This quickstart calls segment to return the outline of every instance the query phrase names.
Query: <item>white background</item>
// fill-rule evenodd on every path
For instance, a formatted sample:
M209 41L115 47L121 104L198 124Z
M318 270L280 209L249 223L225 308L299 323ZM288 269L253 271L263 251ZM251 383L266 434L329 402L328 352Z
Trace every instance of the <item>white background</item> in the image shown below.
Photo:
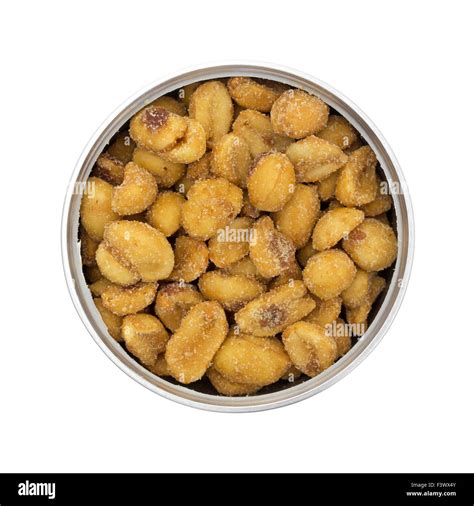
M1 226L0 471L78 471L103 472L218 471L395 472L473 471L473 409L474 333L472 329L473 142L474 126L472 55L474 40L469 2L374 2L182 1L85 1L75 2L10 2L4 6L0 22L1 64ZM163 74L191 65L229 59L251 59L288 65L314 75L342 91L369 115L388 139L405 172L414 205L416 222L416 247L414 269L405 301L395 322L378 348L348 377L316 397L276 411L238 415L215 414L181 406L157 396L131 380L106 358L85 330L71 303L63 276L60 249L60 219L66 186L81 150L100 123L128 96Z

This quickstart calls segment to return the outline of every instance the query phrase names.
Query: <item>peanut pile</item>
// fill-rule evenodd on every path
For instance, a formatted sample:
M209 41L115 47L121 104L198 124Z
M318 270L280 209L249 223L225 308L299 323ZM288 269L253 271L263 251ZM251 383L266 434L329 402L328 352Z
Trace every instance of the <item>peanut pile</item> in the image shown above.
M374 153L350 124L317 97L279 83L246 77L234 77L192 84L147 105L130 120L99 156L82 196L79 236L85 276L96 306L111 336L152 373L187 385L200 380L209 381L219 394L231 396L251 395L270 384L317 376L345 354L365 331L373 304L385 289L387 273L397 256L397 239L387 214L393 205L390 195L383 191L383 178Z

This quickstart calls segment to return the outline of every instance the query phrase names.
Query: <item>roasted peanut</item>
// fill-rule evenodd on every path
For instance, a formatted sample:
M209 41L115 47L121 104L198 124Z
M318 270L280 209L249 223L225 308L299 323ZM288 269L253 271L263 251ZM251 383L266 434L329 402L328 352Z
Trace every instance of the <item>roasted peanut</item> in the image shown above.
M183 103L187 108L189 105L191 97L194 92L201 84L200 82L194 82L196 83L191 83L179 89L179 92L178 92L180 100L182 100Z
M113 186L106 182L96 177L92 177L88 179L81 201L80 214L81 223L85 230L92 240L99 242L103 239L104 229L107 224L115 220L119 219L119 215L113 211L112 204Z
M275 152L271 152L261 155L255 159L254 163L250 169L247 181L247 186L250 203L258 209L265 211L280 211L291 198L295 183L295 174L293 166L286 155Z
M159 152L163 150L172 148L179 140L185 136L188 126L188 120L161 107L152 105L138 112L130 121L130 134L133 140L140 146L151 150L155 152Z
M198 303L204 301L204 298L194 286L190 284L170 283L159 290L157 294L155 305L155 312L165 326L173 332L177 330L180 325L183 318L190 309Z
M375 219L379 220L381 222L386 225L390 226L390 222L386 213L382 213L382 214L376 216Z
M107 279L103 277L101 277L101 278L94 282L89 285L89 288L92 294L97 297L100 297L106 288L107 288L113 283Z
M190 188L186 196L187 200L182 207L182 224L184 229L190 236L198 239L207 240L217 233L219 229L223 228L231 222L239 214L243 201L243 197L242 190L226 180L221 178L198 181Z
M232 183L242 188L246 187L249 168L251 164L251 156L249 148L246 142L238 136L233 133L228 133L221 137L219 141L214 146L212 151L211 168L212 173L216 176L225 178Z
M272 279L269 285L271 289L275 288L284 284L291 283L295 280L302 280L302 272L301 268L295 258L291 263L288 269L282 274Z
M90 266L95 265L95 257L96 253L99 243L93 240L87 233L83 227L80 227L79 234L81 245L81 253L82 261L83 265Z
M249 251L249 243L254 240L252 233L252 219L244 217L238 217L223 229L219 230L216 236L209 240L209 259L218 267L223 268L227 267L241 259L247 255Z
M244 195L243 205L240 214L243 216L255 219L261 216L261 211L259 210L250 203L247 192L245 192Z
M291 367L291 362L281 342L273 337L257 337L245 334L237 335L230 333L216 354L213 361L213 368L229 381L244 384L264 386L278 381Z
M334 197L337 181L339 175L339 171L335 171L328 176L318 182L318 189L319 197L322 202L325 202L329 200Z
M165 95L153 101L151 105L163 108L169 112L176 114L180 116L185 116L187 111L186 110L186 106L182 103L172 97Z
M125 285L141 280L147 282L153 282L168 277L174 267L174 254L170 244L162 233L147 224L136 221L121 220L108 224L104 233L104 240L99 247L96 256L97 262L103 275L111 281ZM108 254L103 256L98 254L100 250Z
M363 333L367 325L366 321L371 310L373 304L385 287L386 283L385 279L380 276L374 276L369 279L369 285L367 294L362 303L356 306L346 306L346 317L349 324L356 324L362 327L362 330L358 333Z
M181 236L176 239L174 252L175 256L175 265L173 270L169 277L170 280L177 281L191 282L198 278L202 273L206 271L208 265L209 253L205 242L186 236Z
M245 141L249 147L251 155L255 157L260 154L272 150L283 151L292 143L291 139L277 134L273 131L270 118L266 115L254 110L243 110L237 117L233 124L233 132Z
M312 236L312 242L313 248L320 251L328 249L336 245L339 241L345 237L364 220L364 213L358 209L341 207L326 212L319 220L314 228Z
M105 153L101 154L97 160L96 165L92 173L94 175L113 185L118 185L123 182L124 174L124 170L125 164L119 160L113 157L109 153Z
M321 251L309 259L303 272L303 279L310 292L323 300L327 300L337 296L343 291L351 285L356 274L356 268L353 262L345 252L335 249Z
M102 292L101 297L103 305L110 311L117 315L122 316L139 312L151 304L154 300L157 289L157 283L139 283L130 287L125 287L111 283Z
M119 316L113 313L104 306L100 298L94 298L94 303L109 333L115 340L119 342L123 340L121 334L122 318Z
M283 344L294 365L308 376L313 377L320 373L332 365L335 361L338 355L338 350L336 342L332 336L326 335L325 328L317 324L301 321L286 328L282 336Z
M140 279L140 275L132 263L124 257L116 250L108 246L103 242L99 244L96 253L96 259L101 275L111 282L119 284L123 286L129 286L137 283Z
M251 333L256 336L274 336L293 323L302 319L314 309L315 303L307 294L306 287L302 281L296 280L293 283L280 286L262 295L245 305L240 311L235 314L235 319L242 332L247 333Z
M320 99L301 90L291 90L284 91L274 103L271 109L271 121L274 131L278 134L297 139L303 138L322 130L326 125L328 120L329 110L328 106Z
M132 160L133 152L136 146L135 142L131 138L128 131L124 130L116 135L110 144L107 148L107 151L103 154L108 154L113 159L120 161L124 165Z
M338 170L346 164L348 160L348 156L337 146L317 137L312 135L290 145L286 150L286 154L294 166L297 182L317 182L326 178Z
M349 159L341 171L337 181L335 195L339 202L346 206L351 207L359 206L370 203L376 198L378 189L376 171L377 160L373 151L367 146L363 146L350 154Z
M126 347L129 352L140 360L141 363L147 367L153 367L155 364L160 353L164 352L169 336L167 332L159 320L155 316L146 314L124 316L122 327L122 336Z
M273 104L285 89L283 85L271 82L265 83L260 83L251 78L245 77L233 77L228 80L227 87L232 98L243 108L255 110L262 112L270 112Z
M342 301L341 297L336 297L326 300L322 300L318 298L315 298L316 305L315 309L304 318L305 321L318 324L324 327L328 324L330 324L337 319L341 312L342 306Z
M199 288L201 292L207 300L216 300L226 309L230 311L237 311L247 303L263 293L266 289L265 285L256 280L243 275L236 275L228 274L219 270L204 273L199 280Z
M159 187L166 188L172 187L185 173L185 165L180 163L175 163L164 160L162 157L144 148L137 148L133 154L133 162L142 167L152 174L155 178Z
M181 210L185 200L183 196L177 192L167 191L159 194L156 200L148 210L146 219L149 224L160 231L167 237L172 235L177 232L181 225Z
M140 213L149 207L155 201L158 192L155 178L145 169L131 162L126 165L124 172L124 178L122 184L114 188L112 198L112 208L114 212L120 215L131 215Z
M397 254L397 239L393 230L391 227L374 218L367 218L356 228L355 228L343 242L343 248L360 268L369 272L382 270L388 267L395 261Z
M371 202L360 207L364 213L366 217L375 217L380 215L390 210L392 205L392 200L390 195L382 191L383 186L381 180L377 176L377 189L378 187L376 198Z
M161 151L159 153L161 157L169 162L176 163L187 164L200 159L206 153L206 135L203 127L197 120L186 118L187 128L183 137L176 142L172 147Z
M319 214L320 204L316 186L297 184L289 200L281 210L276 212L272 215L277 229L293 242L296 248L301 248L307 243Z
M268 216L264 216L255 223L252 230L254 239L249 248L251 260L255 265L260 275L267 278L274 277L284 273L289 270L295 258L295 248L292 242L284 235L275 228L272 219Z
M340 149L345 150L351 148L358 139L358 135L357 132L344 117L337 115L330 115L328 119L326 127L318 132L318 137L338 146Z
M158 376L163 377L170 376L164 353L160 353L162 354L159 354L154 364L149 369L152 373Z
M332 336L336 343L337 349L337 358L338 358L346 354L350 349L352 345L352 333L350 329L344 322L342 319L338 318L330 324L325 325L325 334Z
M204 128L209 147L215 145L230 129L233 118L233 105L232 100L225 85L218 81L209 81L200 85L194 92L191 97L189 107L189 113L190 117L196 119Z
M190 309L183 319L179 327L167 344L165 355L170 374L181 383L188 384L203 377L226 336L228 331L228 325L224 311L217 301L207 301L199 303Z
M206 374L209 380L218 393L228 396L242 396L249 395L258 391L262 387L259 385L255 385L239 383L234 382L230 381L222 375L214 368L210 367Z
M259 280L260 281L266 281L259 273L257 269L251 259L248 256L235 263L226 268L222 269L226 272L230 274L241 274L250 278Z
M310 240L304 247L298 250L296 254L299 264L304 268L306 265L308 261L317 251L313 248L312 243Z
M372 275L361 269L357 269L357 272L351 285L345 290L341 294L342 300L346 308L354 308L361 305L366 299L368 295L369 291L369 286Z

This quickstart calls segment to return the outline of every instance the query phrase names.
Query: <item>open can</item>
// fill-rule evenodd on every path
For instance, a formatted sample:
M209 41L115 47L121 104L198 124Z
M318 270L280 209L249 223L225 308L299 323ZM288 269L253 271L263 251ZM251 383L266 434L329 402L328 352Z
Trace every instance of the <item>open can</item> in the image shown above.
M414 219L409 195L401 169L391 149L376 127L362 111L339 92L317 79L301 72L275 65L266 65L243 63L233 63L191 69L181 73L169 76L151 85L128 100L108 118L92 137L78 161L69 184L65 200L62 221L62 247L63 265L69 292L78 313L87 329L104 353L129 376L152 391L177 402L202 409L227 412L247 412L264 410L284 406L307 398L325 389L346 375L364 359L380 341L387 331L397 313L405 293L413 261L414 245ZM366 332L352 348L332 366L317 376L299 383L287 384L285 388L270 386L255 395L239 397L224 397L177 384L155 375L142 366L126 352L122 346L110 336L95 306L83 274L78 233L81 192L99 155L114 135L135 113L157 98L194 82L228 77L243 76L273 80L304 90L321 98L339 114L345 117L358 131L375 153L393 198L392 225L398 235L398 255L385 291L374 310L375 314Z

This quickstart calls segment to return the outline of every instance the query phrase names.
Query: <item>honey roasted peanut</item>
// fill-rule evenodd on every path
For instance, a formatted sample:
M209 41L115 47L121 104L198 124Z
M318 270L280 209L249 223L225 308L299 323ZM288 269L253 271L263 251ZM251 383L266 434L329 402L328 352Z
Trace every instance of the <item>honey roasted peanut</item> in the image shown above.
M336 184L335 196L339 202L348 207L355 207L370 203L376 198L378 189L376 170L377 160L375 155L369 146L364 146L351 153L349 159L341 171Z
M347 163L348 157L339 147L324 140L312 135L290 145L286 150L286 154L294 166L297 182L317 182L326 178L337 171Z
M176 239L174 252L175 256L175 265L173 270L169 277L169 280L189 282L193 281L206 271L208 265L209 253L205 242L186 236L181 236Z
M160 156L153 152L143 148L137 148L133 154L133 162L139 166L143 167L154 176L160 188L170 188L184 175L185 169L185 165L181 163L174 163L166 160Z
M218 267L225 268L240 260L248 254L250 242L254 242L255 238L252 232L253 219L245 217L238 217L223 229L219 230L216 236L209 240L209 259Z
M104 229L107 224L119 218L119 215L113 211L112 206L113 186L99 178L92 177L88 179L82 198L80 211L81 219L81 224L91 239L97 242L102 240L104 233Z
M324 327L318 324L300 321L286 328L283 334L282 338L284 346L294 365L308 376L313 377L320 373L332 365L335 361L338 355L338 348L335 339L331 336L326 334Z
M271 110L271 121L274 131L278 134L297 139L303 138L320 131L327 125L329 110L328 106L320 99L301 90L297 90L291 89L284 92L274 103Z
M293 142L289 138L275 133L271 123L270 118L266 115L254 110L247 109L240 112L233 124L232 128L234 133L245 141L249 147L251 155L254 157L260 154L265 153L271 150L283 151Z
M226 396L244 396L253 394L263 387L259 385L244 384L230 381L225 377L218 372L214 367L210 367L207 372L207 376L211 383L217 391L219 393Z
M357 132L343 116L335 115L330 115L328 119L326 127L319 131L317 135L318 137L338 146L340 149L345 150L350 148L357 142L358 138Z
M187 384L198 380L203 377L224 340L228 331L228 324L224 311L217 301L205 301L197 304L189 310L182 320L181 324L169 341L166 349L165 356L170 374L181 383Z
M270 152L262 155L257 158L250 169L247 181L247 185L249 200L252 205L258 209L264 211L277 211L281 210L291 197L294 190L295 181L295 174L293 166L285 154L274 152Z
M327 300L337 296L343 291L351 285L356 274L357 270L353 262L346 253L337 249L329 249L316 254L308 260L303 272L303 279L310 292L323 300Z
M246 142L238 136L233 133L228 133L221 137L212 150L211 165L211 171L215 176L225 178L232 183L242 188L246 188L249 168L251 164L251 157L250 150Z
M272 220L269 216L264 216L255 223L252 230L254 240L249 247L250 257L260 275L266 278L274 277L283 274L291 268L295 258L295 248L292 242L280 232L276 229Z
M135 221L122 220L113 222L107 225L104 234L104 240L99 247L96 256L98 265L103 276L115 283L130 285L141 279L146 282L152 282L169 277L174 265L174 254L170 244L162 233L147 224Z
M190 99L189 108L189 115L196 120L203 126L209 147L213 147L225 134L229 132L233 118L233 102L225 85L218 81L209 81L196 88Z
M157 289L157 283L138 283L130 287L125 287L111 283L102 290L101 299L104 307L113 313L119 316L123 316L136 313L144 309L154 301Z
M394 232L391 227L373 218L366 218L359 226L355 228L343 242L343 248L360 268L369 272L382 270L388 267L395 261L397 254L397 240Z
M157 185L153 176L145 169L132 162L125 165L123 182L114 188L112 198L112 208L114 212L122 216L140 213L149 207L155 200L157 196Z
M187 200L182 207L182 224L186 232L192 237L199 239L206 240L210 238L236 218L242 206L243 200L242 190L226 180L222 178L200 180L192 185L186 196Z
M231 96L239 106L245 109L249 109L264 112L270 112L273 104L285 89L283 85L273 82L262 83L247 77L233 77L228 80L227 87Z
M313 230L312 241L313 248L320 251L328 249L336 245L342 239L347 237L349 233L361 223L364 219L364 213L358 209L342 207L330 210L323 215L319 220Z
M186 118L170 112L162 107L152 105L138 112L130 121L130 134L133 140L140 146L158 153L163 150L172 148L177 142L185 136L188 126L188 122Z
M273 218L277 229L293 242L296 248L302 248L307 243L319 214L320 204L316 186L297 184L289 200L281 210L273 214Z
M152 205L148 210L147 215L147 222L152 226L160 231L167 237L171 236L178 231L181 225L181 210L185 200L183 196L177 192L168 191L160 193Z
M219 270L215 270L202 275L199 280L199 289L206 299L218 301L225 309L232 311L236 311L243 307L248 302L254 299L260 295L266 290L266 286L258 281L243 275L229 274Z
M229 381L242 384L266 386L277 381L291 368L291 362L282 344L276 337L258 337L246 334L236 335L231 332L213 359L213 368Z
M158 291L155 303L155 313L167 328L174 332L178 329L183 318L191 308L200 302L204 301L204 298L194 285L183 283L171 283L166 285Z
M300 320L310 313L315 307L315 303L311 297L307 296L307 289L302 281L296 280L293 283L280 286L262 295L248 303L239 311L235 315L235 319L239 328L244 333L251 333L256 336L272 336L277 334L293 323Z
M159 354L164 351L169 338L169 336L162 324L155 316L147 314L127 315L123 320L121 333L127 349L130 353L139 359L141 363L147 367L151 367L155 364Z

